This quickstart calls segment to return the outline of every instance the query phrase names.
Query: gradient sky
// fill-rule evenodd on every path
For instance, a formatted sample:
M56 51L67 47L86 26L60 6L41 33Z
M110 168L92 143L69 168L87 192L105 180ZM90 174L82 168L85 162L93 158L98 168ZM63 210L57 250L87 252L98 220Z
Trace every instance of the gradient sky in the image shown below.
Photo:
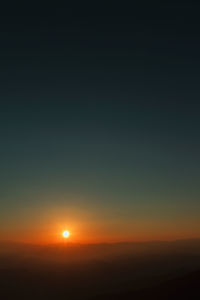
M200 40L199 7L183 1L181 5L177 2L143 4L136 7L90 7L16 7L1 12L0 25L0 52L1 62L0 75L1 81L0 100L0 231L1 239L8 239L51 242L59 240L60 232L66 228L72 231L72 240L82 242L165 239L196 237L200 236L199 163L200 143L199 137L200 125L199 84L200 72Z

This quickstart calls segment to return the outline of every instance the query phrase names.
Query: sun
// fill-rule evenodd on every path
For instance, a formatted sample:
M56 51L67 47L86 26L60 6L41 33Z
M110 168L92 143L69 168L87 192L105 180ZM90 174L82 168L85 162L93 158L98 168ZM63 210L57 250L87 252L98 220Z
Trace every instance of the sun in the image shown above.
M62 234L63 238L69 238L70 234L70 232L66 230L65 232L64 230Z

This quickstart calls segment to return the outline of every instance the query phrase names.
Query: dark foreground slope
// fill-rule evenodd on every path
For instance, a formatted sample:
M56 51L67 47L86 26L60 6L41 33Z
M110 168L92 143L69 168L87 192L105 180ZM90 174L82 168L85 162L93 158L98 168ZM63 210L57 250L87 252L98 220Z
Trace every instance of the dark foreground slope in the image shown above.
M87 245L47 246L43 247L39 246L21 245L1 245L0 252L0 299L62 299L98 299L169 299L194 299L199 296L200 276L200 243L197 239L196 241L182 241L171 243L145 243L141 244L129 243L106 245Z
M131 290L117 293L103 294L93 299L97 300L101 300L136 299L141 299L139 300L148 299L157 299L161 300L178 299L200 299L200 271L197 271L190 274L169 280L158 285L155 285L152 287L141 288L137 290Z

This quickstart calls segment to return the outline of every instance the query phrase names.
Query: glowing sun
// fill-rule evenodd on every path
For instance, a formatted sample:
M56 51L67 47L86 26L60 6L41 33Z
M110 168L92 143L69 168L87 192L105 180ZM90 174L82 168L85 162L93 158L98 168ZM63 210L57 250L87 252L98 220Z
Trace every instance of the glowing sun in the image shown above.
M66 230L65 232L64 230L62 234L63 238L69 238L70 234L70 232Z

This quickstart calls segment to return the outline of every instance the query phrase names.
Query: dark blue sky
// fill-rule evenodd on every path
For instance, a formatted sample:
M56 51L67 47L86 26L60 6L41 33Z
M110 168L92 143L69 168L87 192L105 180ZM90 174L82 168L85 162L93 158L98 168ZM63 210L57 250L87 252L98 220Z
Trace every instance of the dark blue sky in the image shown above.
M120 238L128 232L128 238L139 236L147 238L165 236L194 236L199 234L199 153L200 149L199 132L200 128L199 113L199 52L200 48L198 7L188 3L176 4L161 5L116 9L99 10L95 7L85 10L65 7L33 10L8 11L1 19L1 63L0 144L0 214L2 233L10 232L12 226L28 232L47 219L46 212L51 209L60 211L61 219L66 219L63 211L68 210L66 218L80 219L86 216L97 227L103 223L110 235L117 238L116 228L121 227ZM28 221L35 219L30 226ZM71 210L73 216L69 217Z

